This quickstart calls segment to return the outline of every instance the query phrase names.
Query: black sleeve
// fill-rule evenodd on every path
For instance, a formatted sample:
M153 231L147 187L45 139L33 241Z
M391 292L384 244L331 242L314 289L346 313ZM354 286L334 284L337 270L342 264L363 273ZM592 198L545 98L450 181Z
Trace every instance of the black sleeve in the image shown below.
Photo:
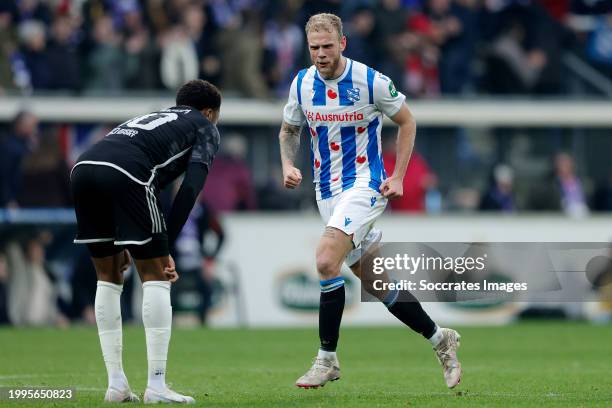
M208 166L198 162L191 162L188 167L184 178L180 188L173 202L171 210L168 219L168 236L170 248L174 245L175 241L183 227L192 209L201 190L205 183L208 173Z
M208 124L202 127L197 130L197 138L192 151L191 160L192 163L199 163L204 165L209 169L216 154L219 148L220 142L220 136L218 130L214 124L208 122Z

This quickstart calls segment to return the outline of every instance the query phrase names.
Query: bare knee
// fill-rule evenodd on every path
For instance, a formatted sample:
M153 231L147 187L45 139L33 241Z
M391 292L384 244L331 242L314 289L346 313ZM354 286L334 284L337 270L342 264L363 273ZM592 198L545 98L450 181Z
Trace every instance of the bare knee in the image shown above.
M100 281L108 282L113 283L118 285L122 285L123 283L123 275L121 272L115 271L111 272L107 271L101 271L97 272L97 279Z
M129 256L125 250L116 254L110 256L98 258L91 257L94 264L98 280L121 285L123 282L123 272L126 268L126 262L129 262Z
M331 279L339 276L340 272L341 263L337 259L338 257L329 251L322 251L317 254L316 261L317 270L320 276L323 280Z
M164 273L164 269L168 262L168 257L158 257L160 258L142 259L135 259L136 268L138 272L142 282L153 281L165 281L169 280L168 276Z
M316 258L316 266L321 279L326 280L334 278L340 275L341 266L348 253L352 248L352 241L350 236L332 227L327 227L317 249Z

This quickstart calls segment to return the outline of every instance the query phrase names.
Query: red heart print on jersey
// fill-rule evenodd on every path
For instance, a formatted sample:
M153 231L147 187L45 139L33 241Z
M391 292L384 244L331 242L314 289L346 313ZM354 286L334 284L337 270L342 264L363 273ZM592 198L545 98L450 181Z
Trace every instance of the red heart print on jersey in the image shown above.
M332 142L330 145L331 150L335 151L339 151L340 149L340 145L336 144L338 143Z
M312 128L308 128L310 129L310 133L312 137L316 137L317 135L316 131Z
M366 157L364 156L358 156L356 160L358 162L356 163L362 164L366 162Z
M316 168L319 168L321 164L319 160L317 159L315 159L315 163L314 163Z
M337 94L333 89L329 89L327 92L327 96L331 99L335 99L338 95Z
M362 133L367 129L364 127L358 127L357 130L358 133Z
M335 182L339 180L339 177L336 177L332 179L332 182Z

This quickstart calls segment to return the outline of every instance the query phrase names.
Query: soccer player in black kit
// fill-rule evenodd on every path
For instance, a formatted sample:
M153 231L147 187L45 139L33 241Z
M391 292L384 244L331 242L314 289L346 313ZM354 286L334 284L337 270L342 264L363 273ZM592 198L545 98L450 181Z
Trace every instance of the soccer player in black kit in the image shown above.
M118 126L80 157L71 172L71 182L79 231L74 243L87 244L96 270L98 280L95 303L95 313L102 351L108 374L108 388L104 400L110 402L138 402L138 397L131 391L122 366L122 325L120 308L123 274L133 259L143 284L142 320L145 328L148 363L148 382L144 397L144 403L170 402L175 403L195 403L194 399L170 390L165 381L167 355L171 332L172 312L170 300L170 286L178 277L173 261L169 254L169 242L173 243L181 230L205 182L210 166L219 147L220 136L216 127L221 103L221 94L215 86L204 80L193 80L182 86L176 95L176 106L134 118ZM159 204L159 192L184 173L184 178L172 205L167 223Z

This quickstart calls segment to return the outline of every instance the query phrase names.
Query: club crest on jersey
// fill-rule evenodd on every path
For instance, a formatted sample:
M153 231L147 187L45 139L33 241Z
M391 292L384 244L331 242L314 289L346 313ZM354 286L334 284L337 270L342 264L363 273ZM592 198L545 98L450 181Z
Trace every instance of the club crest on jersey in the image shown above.
M360 100L360 89L358 88L351 88L346 90L347 94L347 99L351 101L352 102L356 102Z
M371 197L371 206L372 208L375 204L377 200L377 198L375 197Z
M345 227L349 225L352 221L349 217L345 217L344 224Z

